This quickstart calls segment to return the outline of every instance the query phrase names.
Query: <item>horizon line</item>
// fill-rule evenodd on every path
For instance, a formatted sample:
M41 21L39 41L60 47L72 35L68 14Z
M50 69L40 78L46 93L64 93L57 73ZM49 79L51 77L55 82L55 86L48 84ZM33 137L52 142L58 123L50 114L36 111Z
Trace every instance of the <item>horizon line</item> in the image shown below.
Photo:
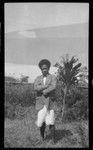
M75 23L77 22L73 23L75 22L68 24L57 25L55 26L56 25L52 26L39 27L35 27L34 29L34 27L31 29L28 27L26 30L25 28L21 30L19 29L20 30L16 30L10 31L12 30L8 31L5 31L5 34L12 32L17 32L29 30L28 31L30 30L35 30L48 28L55 27L68 26L74 25L85 24L89 24L89 22L83 22Z

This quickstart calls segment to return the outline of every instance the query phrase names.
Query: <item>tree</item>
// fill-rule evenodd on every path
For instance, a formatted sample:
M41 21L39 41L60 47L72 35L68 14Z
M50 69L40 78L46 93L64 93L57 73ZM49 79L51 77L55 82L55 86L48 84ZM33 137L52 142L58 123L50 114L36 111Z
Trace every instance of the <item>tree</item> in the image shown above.
M59 64L58 62L53 66L56 66L58 69L58 77L57 75L58 81L59 79L62 83L64 87L63 89L64 91L63 102L63 106L61 110L62 114L62 118L63 117L65 109L65 101L67 93L72 85L76 85L78 84L77 75L78 74L80 70L79 68L81 67L81 63L77 63L77 64L75 63L79 60L74 57L74 56L70 59L69 60L69 56L70 55L66 54L66 58L62 56L61 55L61 60Z
M27 76L21 75L21 80L20 78L22 84L24 82L28 83L28 80L29 76Z

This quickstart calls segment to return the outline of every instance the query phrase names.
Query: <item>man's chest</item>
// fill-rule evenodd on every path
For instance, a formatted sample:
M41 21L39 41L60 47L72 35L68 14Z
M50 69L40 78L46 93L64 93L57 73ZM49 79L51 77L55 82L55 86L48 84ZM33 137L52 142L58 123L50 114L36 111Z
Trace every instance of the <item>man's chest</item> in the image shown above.
M42 76L39 80L38 83L42 85L46 85L51 84L52 80L51 76L45 77Z
M46 77L43 77L43 83L45 86L46 82Z

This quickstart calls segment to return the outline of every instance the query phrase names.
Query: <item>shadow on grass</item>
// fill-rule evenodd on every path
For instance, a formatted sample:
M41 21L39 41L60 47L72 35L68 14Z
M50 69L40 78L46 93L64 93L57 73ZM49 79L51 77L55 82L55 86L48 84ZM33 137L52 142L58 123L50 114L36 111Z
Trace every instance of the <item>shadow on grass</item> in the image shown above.
M72 136L73 135L70 130L55 130L55 143L57 143L57 142L65 137ZM45 140L49 140L52 139L52 134L50 132L45 138Z

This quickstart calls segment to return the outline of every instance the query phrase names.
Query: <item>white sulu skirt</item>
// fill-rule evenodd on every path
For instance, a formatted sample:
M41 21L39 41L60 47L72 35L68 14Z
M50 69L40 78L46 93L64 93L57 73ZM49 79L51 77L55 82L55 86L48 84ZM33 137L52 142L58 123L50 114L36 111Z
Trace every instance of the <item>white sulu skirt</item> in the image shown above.
M55 120L54 111L55 110L47 110L46 106L44 106L43 109L41 109L38 113L37 117L37 121L35 122L38 127L41 127L44 121L46 124L47 125L54 125Z

